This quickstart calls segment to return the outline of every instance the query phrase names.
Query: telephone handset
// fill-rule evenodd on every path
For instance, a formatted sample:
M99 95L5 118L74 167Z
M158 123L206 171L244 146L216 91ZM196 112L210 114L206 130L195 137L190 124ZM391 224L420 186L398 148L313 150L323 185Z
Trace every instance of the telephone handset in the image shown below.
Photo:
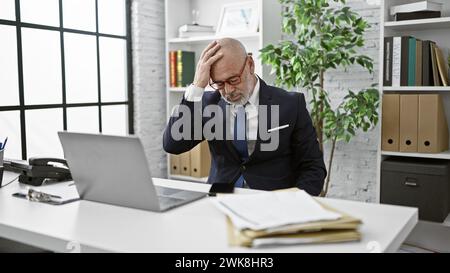
M64 164L67 168L67 161L64 159L52 158L48 158L32 157L34 158L29 158L29 164L35 166L48 166L51 162L55 163L59 163Z
M16 162L12 161L6 163L5 169L9 169L11 171L15 171L20 173L19 182L35 186L40 186L47 179L55 181L63 181L72 179L70 171L67 164L66 160L62 159L54 158L47 158L36 157L32 158L29 158L29 164L25 164L22 162ZM56 163L58 164L51 164Z

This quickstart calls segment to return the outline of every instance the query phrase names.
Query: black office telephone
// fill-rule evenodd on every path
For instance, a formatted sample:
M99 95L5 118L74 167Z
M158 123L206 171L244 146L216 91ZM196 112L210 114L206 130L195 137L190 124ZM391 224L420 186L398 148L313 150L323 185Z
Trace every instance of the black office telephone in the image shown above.
M44 181L48 180L57 181L63 181L72 179L70 171L67 164L66 160L62 159L52 158L39 158L30 158L28 164L27 164L22 161L5 160L4 164L5 170L16 172L20 173L19 180L20 183L36 186L42 185ZM51 163L60 163L57 165Z

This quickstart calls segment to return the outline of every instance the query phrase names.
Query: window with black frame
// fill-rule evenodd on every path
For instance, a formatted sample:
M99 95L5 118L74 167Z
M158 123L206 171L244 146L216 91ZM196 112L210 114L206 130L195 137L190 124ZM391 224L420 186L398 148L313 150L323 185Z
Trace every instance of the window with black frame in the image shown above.
M26 159L35 156L63 157L62 149L56 131L66 130L70 131L122 135L133 133L133 107L131 79L130 0L0 0L0 143L8 136L8 144L5 150L5 157Z

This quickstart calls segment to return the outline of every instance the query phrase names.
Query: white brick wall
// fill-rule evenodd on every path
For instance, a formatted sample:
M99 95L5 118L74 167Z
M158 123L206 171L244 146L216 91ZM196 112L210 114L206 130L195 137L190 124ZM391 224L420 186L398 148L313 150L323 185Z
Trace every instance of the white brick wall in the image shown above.
M135 129L137 134L142 137L146 153L152 167L153 176L166 177L166 157L162 149L162 134L165 124L165 107L166 103L165 88L164 15L164 0L133 0L132 10L134 87L135 93ZM375 202L376 196L376 172L379 126L374 130L367 133L360 132L350 143L338 143L335 154L329 197ZM332 71L326 74L325 85L331 95L333 102L338 103L346 93L341 91L349 88L356 91L378 82L378 73L371 75L355 65L346 71L340 70ZM378 71L379 30L378 26L380 9L379 5L371 5L367 3L378 3L378 0L348 0L348 5L358 12L368 20L373 26L366 34L366 45L363 52L374 59L374 70ZM326 163L328 160L328 152L325 156ZM329 152L329 146L325 147Z
M135 133L141 137L148 160L151 167L151 172L154 177L167 177L167 168L166 155L162 148L162 133L166 123L165 68L165 39L164 16L164 0L132 0L132 41L133 71L133 79L135 114L134 118L135 126Z
M349 199L370 202L376 201L376 184L377 148L378 147L380 124L374 130L366 133L361 131L349 143L341 142L337 144L332 169L330 190L328 196L336 198ZM369 86L374 83L378 83L379 26L379 22L380 10L379 1L369 0L348 0L347 4L360 14L371 24L371 28L367 31L365 36L366 42L363 52L374 60L374 69L375 73L371 75L359 66L350 67L347 71L339 70L332 71L326 74L325 79L325 87L331 95L333 105L338 104L346 94L346 90L350 89L354 91L358 91ZM330 151L332 145L325 145L326 151ZM327 165L328 163L329 153L326 153L325 158ZM371 5L367 3L375 3L375 5Z

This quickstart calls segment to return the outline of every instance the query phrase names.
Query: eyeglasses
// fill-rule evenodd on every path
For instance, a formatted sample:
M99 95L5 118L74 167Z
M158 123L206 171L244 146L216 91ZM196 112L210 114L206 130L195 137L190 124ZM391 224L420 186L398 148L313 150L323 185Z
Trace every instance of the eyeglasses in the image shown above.
M28 193L26 194L26 198L31 201L38 202L49 202L53 201L53 198L57 198L60 199L61 197L38 191L35 190L30 188L29 190L28 188Z
M231 77L228 79L224 81L212 81L212 79L210 79L210 81L209 85L215 90L223 90L225 86L225 83L228 83L230 85L235 86L241 83L241 77L243 72L244 72L247 62L247 58L246 56L244 64L239 74Z

